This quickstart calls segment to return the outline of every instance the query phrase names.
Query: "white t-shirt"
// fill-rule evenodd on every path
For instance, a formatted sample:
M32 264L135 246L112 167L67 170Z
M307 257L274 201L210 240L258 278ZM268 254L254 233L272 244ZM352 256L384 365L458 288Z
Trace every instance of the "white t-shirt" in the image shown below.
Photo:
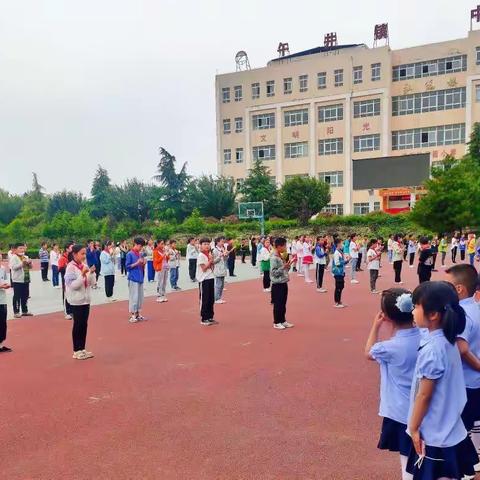
M50 255L50 264L53 266L57 266L58 268L58 262L60 257L60 253L56 252L53 250L51 250Z
M377 257L377 252L373 249L369 249L367 255L367 269L370 270L379 270L380 266L380 262L379 259L373 260L371 260Z
M352 241L350 241L349 250L351 259L352 258L358 258L358 247L356 243L357 242Z
M214 277L213 270L210 268L205 271L202 270L201 265L207 265L209 262L208 256L201 252L198 254L197 265L196 278L198 282L203 282L204 280L213 279Z
M298 257L302 258L304 256L303 253L303 244L301 241L297 241L295 246L295 250Z

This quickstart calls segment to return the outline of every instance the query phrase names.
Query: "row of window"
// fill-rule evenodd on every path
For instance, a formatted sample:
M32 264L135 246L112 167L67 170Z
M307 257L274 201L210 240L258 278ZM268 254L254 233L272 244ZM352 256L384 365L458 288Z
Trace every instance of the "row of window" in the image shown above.
M418 128L392 132L392 150L397 150L448 145L459 144L465 143L465 123L460 124L456 124L441 126Z
M467 70L467 55L458 55L444 58L394 66L392 72L392 80L397 81L417 78L448 74ZM478 62L478 52L477 54L477 64Z

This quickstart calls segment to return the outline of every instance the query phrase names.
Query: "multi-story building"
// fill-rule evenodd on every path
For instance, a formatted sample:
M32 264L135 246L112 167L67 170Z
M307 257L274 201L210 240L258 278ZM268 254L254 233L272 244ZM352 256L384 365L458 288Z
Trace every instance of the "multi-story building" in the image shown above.
M269 166L272 178L279 185L293 176L300 175L321 178L331 185L331 203L325 210L339 214L362 213L379 209L395 212L410 207L418 196L420 183L429 176L430 164L449 154L460 156L464 154L473 123L480 120L480 31L470 31L466 38L392 51L388 45L374 48L362 44L320 47L270 60L266 67L216 75L217 155L219 174L232 177L239 183L246 177L254 159L261 159Z

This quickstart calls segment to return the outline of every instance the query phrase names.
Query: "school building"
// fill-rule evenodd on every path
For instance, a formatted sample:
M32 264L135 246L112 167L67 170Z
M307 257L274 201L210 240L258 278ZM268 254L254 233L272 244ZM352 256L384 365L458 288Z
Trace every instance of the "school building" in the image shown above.
M463 156L473 123L480 120L480 30L471 30L465 38L392 51L388 44L388 25L375 26L375 48L362 44L338 45L334 33L325 36L324 46L290 54L287 44L279 44L279 56L261 68L249 69L246 54L239 52L236 72L216 75L216 105L218 173L235 179L238 185L244 180L254 159L260 159L269 167L273 181L279 185L293 176L311 176L325 180L331 186L331 202L325 211L340 214L363 214L377 209L393 213L410 208L423 192L421 184L429 176L430 166L447 154Z

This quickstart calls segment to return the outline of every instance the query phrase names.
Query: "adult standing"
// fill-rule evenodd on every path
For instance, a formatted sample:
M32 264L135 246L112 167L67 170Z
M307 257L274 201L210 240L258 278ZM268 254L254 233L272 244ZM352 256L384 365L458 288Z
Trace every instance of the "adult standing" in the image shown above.
M395 284L403 284L401 278L401 274L403 259L403 255L405 246L403 244L402 239L402 235L396 233L393 238L392 251L392 256L393 266L395 274Z
M94 273L95 271L95 265L89 267L85 264L86 256L86 248L82 245L77 244L72 246L72 259L67 266L65 275L66 295L72 311L73 321L72 333L73 347L73 359L82 360L93 358L93 354L85 349L90 309L91 295L90 290L92 285L96 282Z
M104 245L103 249L100 255L101 269L102 275L104 278L104 283L105 293L108 301L113 302L117 300L113 297L113 293L115 281L115 271L114 254L113 241L106 241Z
M39 250L39 256L41 272L42 280L43 282L49 281L48 277L49 261L49 256L48 247L46 242L43 242Z
M195 237L188 238L188 242L186 252L186 258L188 263L189 275L191 281L196 283L196 271L198 255L199 253Z
M72 319L72 310L67 298L66 297L66 291L65 280L66 268L68 264L72 259L72 254L73 242L68 242L65 246L64 250L59 260L58 265L61 280L62 290L62 301L64 308L65 319L70 320Z
M10 263L10 267L12 278L13 292L13 303L14 317L19 318L23 316L33 316L28 310L28 305L30 278L30 271L32 266L32 262L25 253L25 244L20 243L16 245L16 253L11 258Z

